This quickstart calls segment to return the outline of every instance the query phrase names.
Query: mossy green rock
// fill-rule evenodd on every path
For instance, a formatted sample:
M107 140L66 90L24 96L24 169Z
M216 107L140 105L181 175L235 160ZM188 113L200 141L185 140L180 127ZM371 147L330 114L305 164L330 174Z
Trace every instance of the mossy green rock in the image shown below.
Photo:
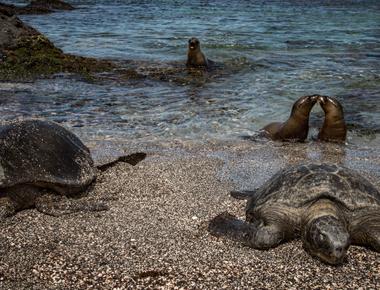
M114 69L114 64L108 61L65 54L44 36L34 29L26 25L20 20L16 16L4 13L0 9L0 26L5 28L0 33L0 80L18 80L33 79L39 77L46 77L59 72L78 73L87 78L91 78L92 73L107 71Z

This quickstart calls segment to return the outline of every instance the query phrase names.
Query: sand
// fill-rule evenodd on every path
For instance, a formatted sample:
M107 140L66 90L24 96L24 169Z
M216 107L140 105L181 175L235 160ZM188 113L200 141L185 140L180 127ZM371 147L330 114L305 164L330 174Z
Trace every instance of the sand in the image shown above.
M83 212L57 217L45 215L34 209L25 210L3 221L0 227L0 289L345 289L380 289L380 254L361 247L351 246L344 264L337 267L329 266L309 256L302 247L302 242L296 240L267 251L254 250L235 242L212 236L207 231L208 221L225 210L244 219L244 201L232 199L227 192L232 189L252 189L260 185L279 169L290 164L327 161L342 164L359 171L380 188L380 149L319 143L289 144L267 142L233 141L229 142L213 141L198 142L181 140L130 143L88 143L96 160L125 151L129 152L140 151L147 152L147 158L135 166L120 163L99 174L97 181L84 198L97 199L106 202L110 207L109 211L95 212Z

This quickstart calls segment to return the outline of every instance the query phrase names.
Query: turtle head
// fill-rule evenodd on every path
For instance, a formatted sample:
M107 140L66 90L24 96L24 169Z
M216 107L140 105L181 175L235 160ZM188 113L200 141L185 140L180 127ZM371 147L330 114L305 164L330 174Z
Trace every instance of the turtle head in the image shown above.
M344 222L340 220L335 216L331 215L324 216L321 216L309 221L304 230L303 242L305 248L310 254L319 258L326 263L335 265L343 262L348 248L350 244L350 237Z
M197 38L193 37L191 38L190 38L188 42L188 46L190 51L194 51L200 48L200 42Z
M291 114L292 116L297 115L301 117L306 118L308 119L310 112L314 105L317 101L318 100L318 96L316 95L312 95L308 96L304 96L298 99L294 104L292 108L292 112Z

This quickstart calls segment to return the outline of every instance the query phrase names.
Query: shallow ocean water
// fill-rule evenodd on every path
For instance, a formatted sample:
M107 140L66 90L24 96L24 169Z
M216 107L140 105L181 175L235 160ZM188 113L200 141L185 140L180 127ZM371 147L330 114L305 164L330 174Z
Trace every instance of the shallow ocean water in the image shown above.
M187 39L195 35L200 39L203 51L211 59L231 70L220 77L203 80L194 83L182 84L154 80L90 83L72 76L64 76L28 83L0 83L0 117L7 120L30 117L44 117L67 125L86 140L107 139L146 138L232 139L251 134L269 122L285 120L289 115L293 102L303 95L318 93L337 97L343 104L349 131L349 143L380 145L380 1L148 1L69 1L77 10L46 15L25 15L20 18L43 33L65 52L88 56L126 61L132 60L156 63L186 62ZM317 104L312 113L312 127L316 128L322 123L323 115ZM5 1L20 4L25 1Z

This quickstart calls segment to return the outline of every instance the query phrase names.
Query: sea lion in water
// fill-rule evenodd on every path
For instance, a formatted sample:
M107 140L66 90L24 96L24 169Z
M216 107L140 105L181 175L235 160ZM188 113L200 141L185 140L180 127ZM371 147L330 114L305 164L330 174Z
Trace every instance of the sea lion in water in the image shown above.
M198 39L194 37L188 40L188 46L187 61L186 66L189 67L209 67L209 61L202 52L200 48L200 43Z
M288 140L295 141L303 141L307 138L309 126L309 115L312 108L317 101L318 95L312 95L308 96L304 96L298 99L293 105L291 114L287 121L283 123L279 122L270 123L260 130L264 135L264 136L273 140L277 140L284 141Z
M347 129L344 118L344 114L342 105L334 98L326 96L319 96L318 101L322 108L325 113L325 117L323 125L319 132L318 136L318 140L326 141L339 142L345 142L347 134Z

